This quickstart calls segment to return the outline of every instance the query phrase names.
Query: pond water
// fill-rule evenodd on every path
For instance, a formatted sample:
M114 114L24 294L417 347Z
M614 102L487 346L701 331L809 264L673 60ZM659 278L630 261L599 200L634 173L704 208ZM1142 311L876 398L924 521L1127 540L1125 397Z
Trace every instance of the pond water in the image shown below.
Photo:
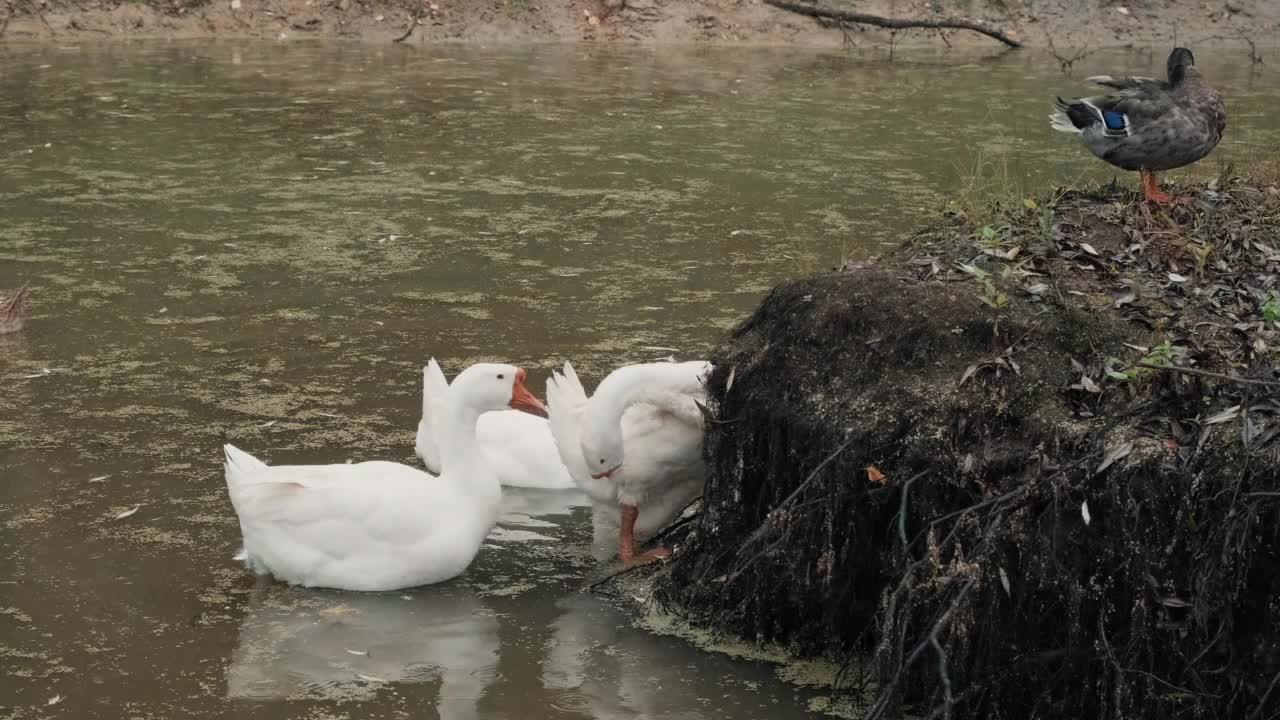
M1091 55L1065 77L1050 58L1030 52L993 58L907 54L894 63L831 51L569 48L416 50L385 45L160 44L0 48L0 291L31 281L34 313L26 331L0 342L0 717L489 718L804 718L813 693L778 681L772 666L703 652L684 641L634 628L626 614L578 588L591 570L589 512L577 493L508 492L502 525L465 576L444 586L373 596L257 584L232 557L240 538L223 482L221 443L227 440L272 463L389 459L412 463L422 364L433 354L451 375L474 360L498 359L526 366L539 393L551 368L572 359L590 388L613 366L640 360L699 357L777 281L879 251L981 174L1026 190L1116 174L1046 122L1052 95L1084 92L1083 76L1107 71L1160 74L1164 54ZM1216 176L1223 162L1245 163L1280 146L1279 89L1239 52L1201 52L1200 64L1230 100L1229 136L1213 157L1173 178Z

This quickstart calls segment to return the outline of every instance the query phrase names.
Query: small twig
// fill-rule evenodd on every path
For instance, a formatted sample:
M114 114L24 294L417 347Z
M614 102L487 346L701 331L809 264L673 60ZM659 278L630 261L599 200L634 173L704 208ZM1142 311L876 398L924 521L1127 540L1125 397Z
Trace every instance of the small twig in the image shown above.
M912 484L918 479L927 474L929 470L925 470L912 477L904 483L900 503L900 507L898 515L898 527L899 535L903 543L904 551L908 548L908 540L906 532L906 519L908 495Z
M1261 716L1263 710L1266 706L1266 702L1280 681L1280 673L1277 673L1273 678L1266 691L1253 712L1249 716L1250 720L1254 720Z
M1139 362L1137 366L1155 370L1167 370L1195 376L1204 377L1247 385L1252 385L1276 388L1280 388L1280 382L1245 378L1195 369L1176 366Z
M663 528L646 541L645 545L655 544L672 533L680 528L685 526L696 520L701 516L701 512L692 515L686 518L681 517L688 508L701 500L701 495L692 501L675 516L679 519Z
M773 525L774 518L804 492L824 467L832 462L852 444L854 438L849 438L833 452L820 462L796 488L785 498L766 514L759 526L738 546L732 568L725 575L729 582L735 580L743 570L768 552L771 546L767 546L762 550L749 557L746 561L740 563L737 559L743 557L746 550L765 536ZM717 560L726 556L729 550L718 555Z
M954 704L954 700L946 653L938 641L936 628L930 635L930 642L938 656L938 668L944 691L944 707L943 718L950 720Z
M49 32L51 37L55 37L56 33L47 20L39 6L34 0L28 0L28 3L39 19Z
M402 43L408 39L414 32L420 21L425 15L425 6L426 4L424 0L420 0L418 7L413 16L407 30L400 36L392 41L395 43Z
M638 562L633 564L627 565L616 571L607 575L600 579L593 582L586 586L585 590L591 590L611 580L634 571L639 568L649 566L651 563Z
M1051 36L1047 36L1049 51L1060 64L1061 71L1065 74L1073 67L1075 63L1092 54L1088 47L1088 42L1079 49L1069 58L1062 55L1057 51Z
M932 626L925 640L919 643L908 657L901 663L900 668L905 669L913 665L923 652L937 642L937 633L946 626L952 614L975 585L978 577L974 576L961 588L951 600L946 609ZM887 710L889 701L902 679L902 672L898 672L887 688L881 691L880 698L864 716L868 720L879 720Z
M961 29L968 30L988 36L1012 48L1022 47L1021 43L999 30L978 22L957 18L946 18L935 20L889 18L861 13L823 8L786 0L764 0L765 3L776 8L815 18L828 18L841 21L874 26L894 30L918 28L931 29Z

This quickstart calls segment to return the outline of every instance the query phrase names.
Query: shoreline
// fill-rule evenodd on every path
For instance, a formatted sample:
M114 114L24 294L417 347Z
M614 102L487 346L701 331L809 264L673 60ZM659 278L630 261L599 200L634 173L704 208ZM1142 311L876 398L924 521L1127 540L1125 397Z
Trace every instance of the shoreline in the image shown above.
M349 40L390 44L403 37L402 45L507 46L578 43L586 45L852 48L856 50L929 47L1004 52L1004 46L988 37L964 30L915 29L892 31L876 27L820 21L765 4L764 0L541 0L478 0L473 2L433 0L359 2L351 0L107 0L83 5L64 0L0 0L0 46L85 40ZM977 21L1006 32L1027 48L1050 50L1066 61L1096 50L1173 47L1239 44L1254 56L1271 54L1280 28L1280 4L1254 0L1227 0L1209 3L1184 2L1153 9L1116 0L1098 4L1067 0L912 0L872 0L858 5L857 11L886 18L922 20L949 18Z

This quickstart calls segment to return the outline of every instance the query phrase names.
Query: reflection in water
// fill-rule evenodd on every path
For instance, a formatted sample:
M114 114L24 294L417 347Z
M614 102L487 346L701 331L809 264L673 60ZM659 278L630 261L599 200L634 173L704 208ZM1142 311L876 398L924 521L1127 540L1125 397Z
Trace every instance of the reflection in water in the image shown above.
M387 683L440 682L436 707L441 720L466 720L478 717L476 705L494 679L499 652L498 621L472 594L456 587L426 589L417 594L370 594L303 591L276 585L252 599L240 625L239 641L227 673L227 696L245 700L369 700Z
M551 623L552 633L546 643L542 674L543 687L558 692L560 705L570 707L598 720L632 720L638 718L689 719L766 717L756 713L765 697L734 686L739 683L748 688L756 683L735 669L726 657L705 655L679 641L655 635L632 626L621 612L584 593L565 596L556 604L564 613ZM799 707L772 707L766 716L774 719L808 717Z
M498 523L489 536L489 540L502 542L557 541L557 538L545 534L562 527L574 508L589 505L589 498L579 490L547 490L504 487Z

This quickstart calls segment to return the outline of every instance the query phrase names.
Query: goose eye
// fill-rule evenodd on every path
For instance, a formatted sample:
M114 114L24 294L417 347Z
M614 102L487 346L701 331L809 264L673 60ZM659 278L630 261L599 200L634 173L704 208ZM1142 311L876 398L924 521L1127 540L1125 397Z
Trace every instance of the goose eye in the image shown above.
M606 459L602 458L599 460L600 464L604 464Z
M500 373L497 376L498 379L504 379L504 374Z

